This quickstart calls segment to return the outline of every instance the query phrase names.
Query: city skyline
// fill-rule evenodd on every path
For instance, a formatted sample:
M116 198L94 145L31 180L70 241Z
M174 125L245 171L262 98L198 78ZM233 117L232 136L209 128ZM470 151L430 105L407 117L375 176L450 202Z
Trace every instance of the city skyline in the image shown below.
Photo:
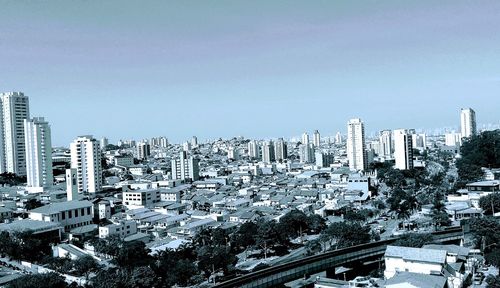
M500 94L500 53L497 49L500 38L494 27L500 26L500 3L493 1L479 5L465 1L420 2L410 4L394 2L352 2L348 4L321 2L316 6L297 2L293 5L261 3L225 2L217 5L174 3L159 3L137 6L130 2L101 2L98 10L92 2L65 3L56 1L44 3L6 2L0 14L5 21L0 29L1 69L0 91L20 91L30 98L32 117L42 116L51 124L54 146L67 146L76 136L90 134L97 138L108 137L113 144L119 139L140 139L163 135L180 144L196 134L200 139L226 138L239 135L260 139L297 136L317 129L324 135L333 135L338 131L346 134L345 121L358 116L366 123L367 136L379 130L403 128L427 129L449 126L459 128L457 113L461 107L471 107L478 113L478 129L484 123L497 123L495 105L490 105ZM396 128L393 119L398 119Z

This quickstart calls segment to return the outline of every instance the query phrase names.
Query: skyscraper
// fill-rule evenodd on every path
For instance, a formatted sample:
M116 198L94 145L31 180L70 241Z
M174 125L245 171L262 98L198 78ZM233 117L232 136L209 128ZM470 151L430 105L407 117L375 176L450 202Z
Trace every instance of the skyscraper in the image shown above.
M275 155L276 161L282 161L288 158L288 153L287 144L284 140L283 138L280 138L276 141L275 146Z
M355 118L348 121L347 134L347 151L350 169L355 170L367 170L367 156L365 146L365 138L364 123L359 118Z
M273 141L269 140L270 141L264 141L262 148L262 161L267 163L271 163L275 161L275 156L274 145Z
M151 145L145 142L141 142L137 144L137 158L141 160L145 160L149 158L151 149Z
M257 142L258 141L252 140L248 142L247 146L248 152L248 156L253 159L259 159L260 157L260 148Z
M342 134L339 132L337 132L335 136L335 144L342 144Z
M85 136L80 136L73 141L70 145L71 155L71 168L76 169L78 184L78 193L92 193L99 192L102 188L102 176L101 155L99 142L89 134Z
M308 145L309 143L309 134L308 136L307 132L304 132L302 136L302 140L301 143L305 145Z
M395 160L395 168L402 170L408 170L413 169L413 147L412 134L409 130L405 129L394 130L394 134L395 150L394 154Z
M391 158L392 152L393 152L392 139L392 131L390 130L381 130L379 134L379 156L381 156L385 158Z
M29 98L20 92L9 92L0 94L1 115L0 120L1 121L0 126L1 133L0 138L0 173L7 172L15 173L19 175L26 175L26 154L25 141L24 120L30 118L29 107Z
M461 111L460 115L461 119L461 136L465 138L470 137L477 134L476 118L475 111L471 108L462 108Z
M195 181L199 179L199 159L195 158L192 156L188 157L187 151L181 151L179 159L175 159L171 160L172 179L176 180L191 181Z
M315 130L313 134L313 143L315 147L320 147L320 145L321 139L320 134L318 130Z
M51 132L48 122L41 117L36 117L31 120L24 119L26 159L27 183L27 187L49 187L53 185L52 157Z
M314 156L314 147L313 143L310 143L306 145L304 144L300 145L299 150L300 163L312 163L315 161Z
M191 143L192 148L194 148L198 147L198 140L196 136L192 136Z

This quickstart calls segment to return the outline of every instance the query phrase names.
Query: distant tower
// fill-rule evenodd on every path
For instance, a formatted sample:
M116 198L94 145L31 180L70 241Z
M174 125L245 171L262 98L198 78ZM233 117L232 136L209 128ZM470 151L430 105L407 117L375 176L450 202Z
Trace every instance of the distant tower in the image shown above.
M342 134L339 132L337 132L335 138L335 144L341 144L343 143L342 138Z
M36 117L31 120L24 119L24 123L26 150L27 187L49 187L53 185L52 158L51 133L49 124L41 117Z
M315 147L320 147L320 145L321 139L320 134L318 130L315 130L313 134L313 143Z
M77 173L77 169L73 168L69 168L71 169L66 169L66 183L67 201L79 200L78 199L78 184Z
M237 148L233 146L232 146L228 148L228 159L237 160L239 160L239 152Z
M181 151L179 159L171 160L172 179L176 180L191 181L195 181L199 179L199 159L195 158L191 155L189 158L186 151Z
M29 119L30 118L29 107L29 98L20 92L10 92L6 93L0 93L0 128L1 132L0 139L0 173L7 172L14 173L21 176L26 175L26 158L25 139L24 120Z
M109 142L108 138L104 137L100 139L100 146L102 150L106 150L107 145L108 147Z
M471 108L462 108L460 113L461 119L461 136L465 138L470 137L477 134L476 117L475 111Z
M283 138L280 138L276 141L275 146L275 153L276 161L282 161L288 158L288 153L287 144L284 140Z
M269 140L270 141L264 141L262 148L262 161L267 163L271 163L275 161L275 156L274 145L273 141Z
M394 134L395 150L394 154L395 158L395 168L402 170L408 170L413 169L413 146L412 135L411 131L404 129L397 129L399 130L394 130Z
M309 134L308 136L307 132L304 132L302 136L302 144L307 145L309 144Z
M257 142L258 141L252 140L247 144L248 154L248 156L253 159L259 159L260 157L260 148Z
M392 131L390 130L381 130L379 134L379 156L382 156L387 159L387 158L391 158L392 152L393 154L392 135Z
M312 163L315 161L314 156L314 147L313 143L306 144L308 145L302 144L299 148L299 152L300 162L303 163Z
M358 117L353 119L349 120L347 129L348 133L347 138L347 152L349 163L349 167L353 170L367 170L367 157L365 145L365 137L364 124Z
M145 160L149 158L150 155L151 145L145 142L141 142L137 144L137 158L141 160Z
M76 139L70 144L71 156L71 168L76 169L78 182L78 193L84 193L86 192L93 193L101 191L102 187L102 177L101 154L99 142L90 135L85 136L81 136Z
M198 147L198 141L196 136L193 136L191 140L191 144L192 148L194 148Z

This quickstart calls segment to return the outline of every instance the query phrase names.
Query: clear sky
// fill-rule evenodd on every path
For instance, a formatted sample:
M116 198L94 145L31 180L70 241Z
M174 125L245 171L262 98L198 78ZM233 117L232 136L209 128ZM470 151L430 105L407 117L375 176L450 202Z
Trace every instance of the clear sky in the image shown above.
M30 97L32 116L44 116L51 122L54 145L67 145L76 135L91 134L99 138L105 136L113 140L165 135L174 142L181 142L196 134L201 139L243 135L258 138L292 136L317 129L324 135L345 132L347 119L360 116L364 121L368 132L388 128L428 128L459 125L459 107L474 107L479 123L498 123L500 106L500 1L463 0L437 1L266 1L37 1L5 0L0 6L0 91L22 91Z

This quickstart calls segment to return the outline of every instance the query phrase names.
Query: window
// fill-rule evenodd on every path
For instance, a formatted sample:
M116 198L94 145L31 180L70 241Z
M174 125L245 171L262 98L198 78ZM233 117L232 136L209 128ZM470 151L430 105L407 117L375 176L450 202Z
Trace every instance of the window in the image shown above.
M61 219L64 220L65 220L66 216L66 212L63 211L61 214Z
M81 208L81 215L84 216L85 214L85 209L83 208Z
M89 206L87 209L87 214L90 215L91 213L91 209Z
M70 209L68 212L68 218L71 219L72 217L72 212Z
M75 209L75 217L78 217L78 209Z

